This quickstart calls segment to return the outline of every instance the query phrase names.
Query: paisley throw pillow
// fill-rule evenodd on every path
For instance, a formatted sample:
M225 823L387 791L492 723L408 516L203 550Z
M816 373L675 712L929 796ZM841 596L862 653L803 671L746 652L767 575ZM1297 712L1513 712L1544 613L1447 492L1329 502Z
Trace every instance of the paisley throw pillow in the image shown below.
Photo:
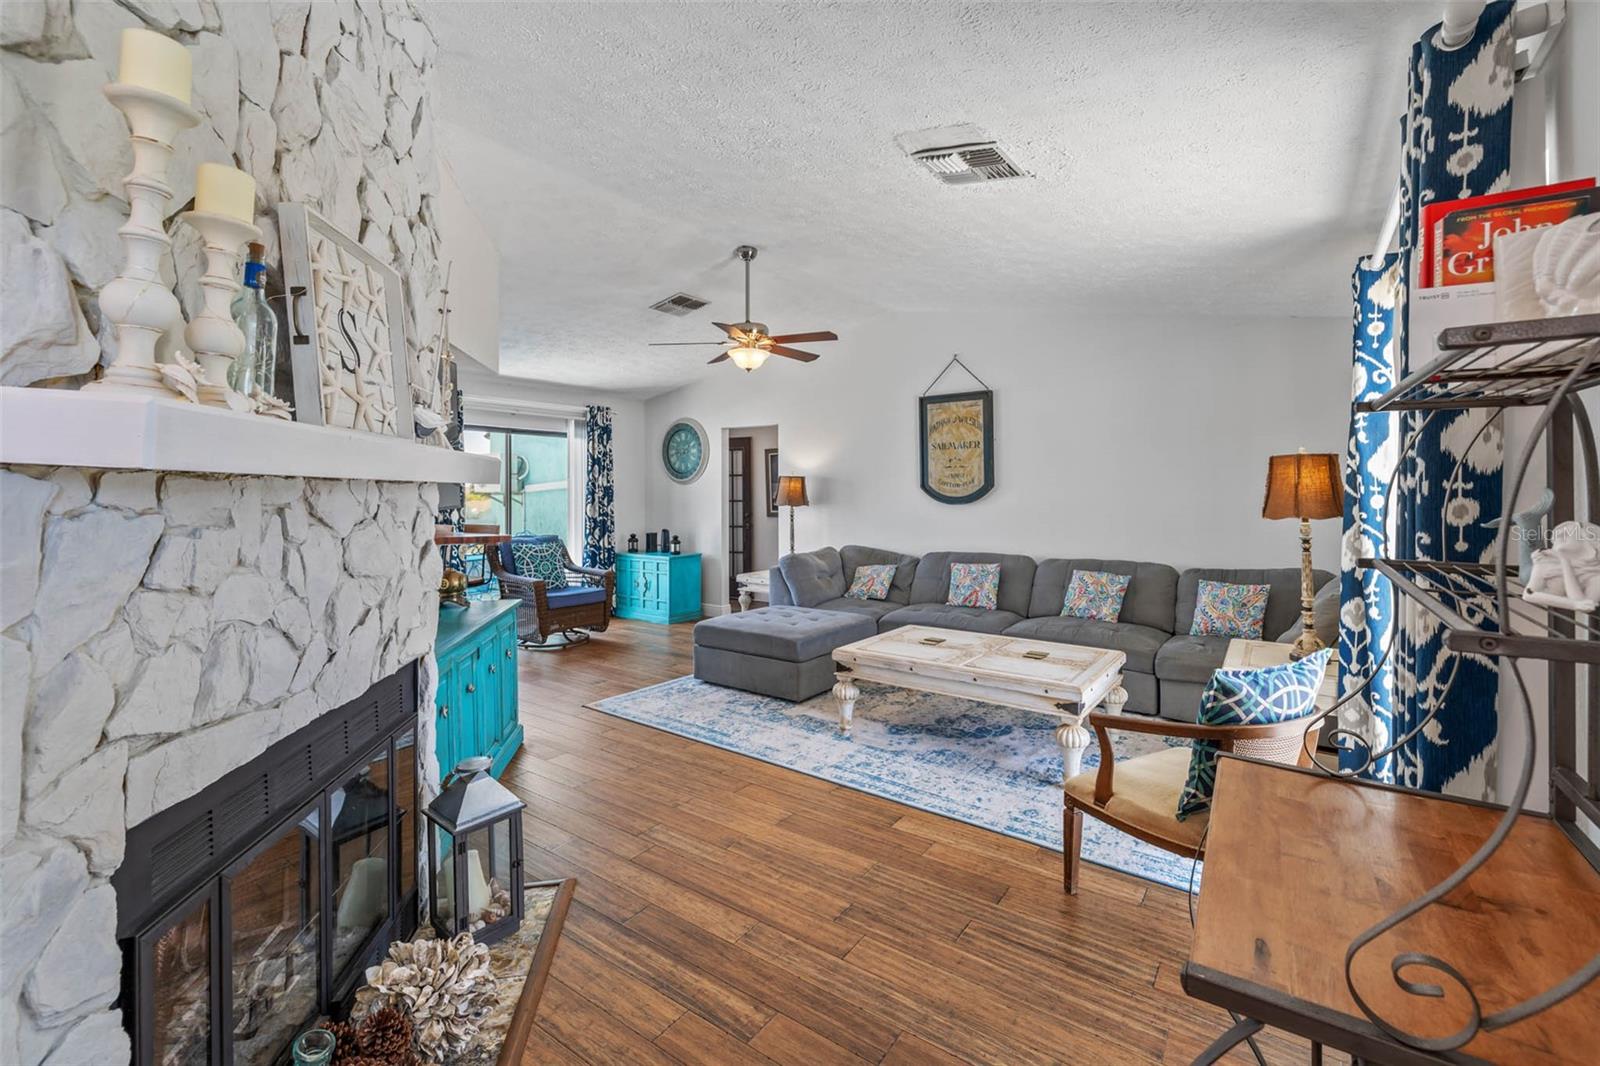
M1248 585L1202 580L1198 584L1197 600L1190 635L1212 635L1261 640L1270 585Z
M1113 622L1117 621L1131 579L1129 575L1074 570L1065 593L1061 615Z
M865 600L881 601L887 599L897 566L891 564L858 566L855 571L851 585L846 593L847 597Z
M1215 671L1202 694L1198 722L1203 725L1239 725L1266 724L1305 717L1313 713L1332 649L1323 649L1294 662L1255 669L1224 669ZM1214 740L1194 740L1189 775L1179 799L1176 817L1181 821L1195 813L1208 809L1214 792L1217 757L1221 746Z
M990 610L997 610L1000 563L952 563L950 571L950 580L946 605L964 606Z

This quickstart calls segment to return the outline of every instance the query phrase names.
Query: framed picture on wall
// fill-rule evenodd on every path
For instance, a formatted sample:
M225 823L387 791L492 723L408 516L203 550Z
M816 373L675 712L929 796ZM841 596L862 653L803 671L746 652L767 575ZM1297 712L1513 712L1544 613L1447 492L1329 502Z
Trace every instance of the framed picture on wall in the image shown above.
M981 391L919 397L919 449L922 490L934 499L951 504L967 504L982 498L994 487L993 391Z
M777 494L779 474L778 448L769 448L764 451L767 495L767 516L772 517L777 517L779 513L777 501Z
M277 204L285 284L288 295L289 344L296 420L312 424L353 429L412 439L415 429L409 373L410 361L404 332L405 312L400 277L393 268L303 204Z

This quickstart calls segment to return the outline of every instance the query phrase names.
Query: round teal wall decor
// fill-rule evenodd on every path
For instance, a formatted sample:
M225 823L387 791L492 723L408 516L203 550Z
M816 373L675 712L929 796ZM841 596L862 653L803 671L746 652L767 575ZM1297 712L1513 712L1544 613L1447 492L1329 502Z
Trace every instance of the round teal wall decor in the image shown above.
M706 434L702 427L692 419L680 419L669 427L663 439L662 448L662 460L669 477L680 484L687 484L698 478L705 470L709 457L709 449Z

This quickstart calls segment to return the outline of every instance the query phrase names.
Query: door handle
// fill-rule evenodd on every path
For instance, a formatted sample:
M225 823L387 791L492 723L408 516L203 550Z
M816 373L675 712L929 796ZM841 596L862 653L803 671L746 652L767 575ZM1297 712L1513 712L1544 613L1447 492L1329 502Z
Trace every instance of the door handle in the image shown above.
M493 674L497 672L497 666L494 664L490 664L488 668L490 673Z
M513 651L511 648L507 648L504 653L506 658L509 659L513 657Z
M469 694L475 693L476 689L474 684L468 683L465 690Z
M449 715L449 705L441 705L441 717L448 719Z

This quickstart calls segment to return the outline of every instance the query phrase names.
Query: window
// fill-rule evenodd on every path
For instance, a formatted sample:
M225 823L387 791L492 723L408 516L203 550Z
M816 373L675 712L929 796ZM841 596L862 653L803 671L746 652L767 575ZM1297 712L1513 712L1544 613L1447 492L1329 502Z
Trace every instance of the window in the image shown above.
M502 459L502 474L500 483L466 485L464 519L467 523L492 525L507 533L553 534L573 543L576 519L570 473L571 447L567 432L511 430L472 426L463 432L463 447L466 452L493 455Z

